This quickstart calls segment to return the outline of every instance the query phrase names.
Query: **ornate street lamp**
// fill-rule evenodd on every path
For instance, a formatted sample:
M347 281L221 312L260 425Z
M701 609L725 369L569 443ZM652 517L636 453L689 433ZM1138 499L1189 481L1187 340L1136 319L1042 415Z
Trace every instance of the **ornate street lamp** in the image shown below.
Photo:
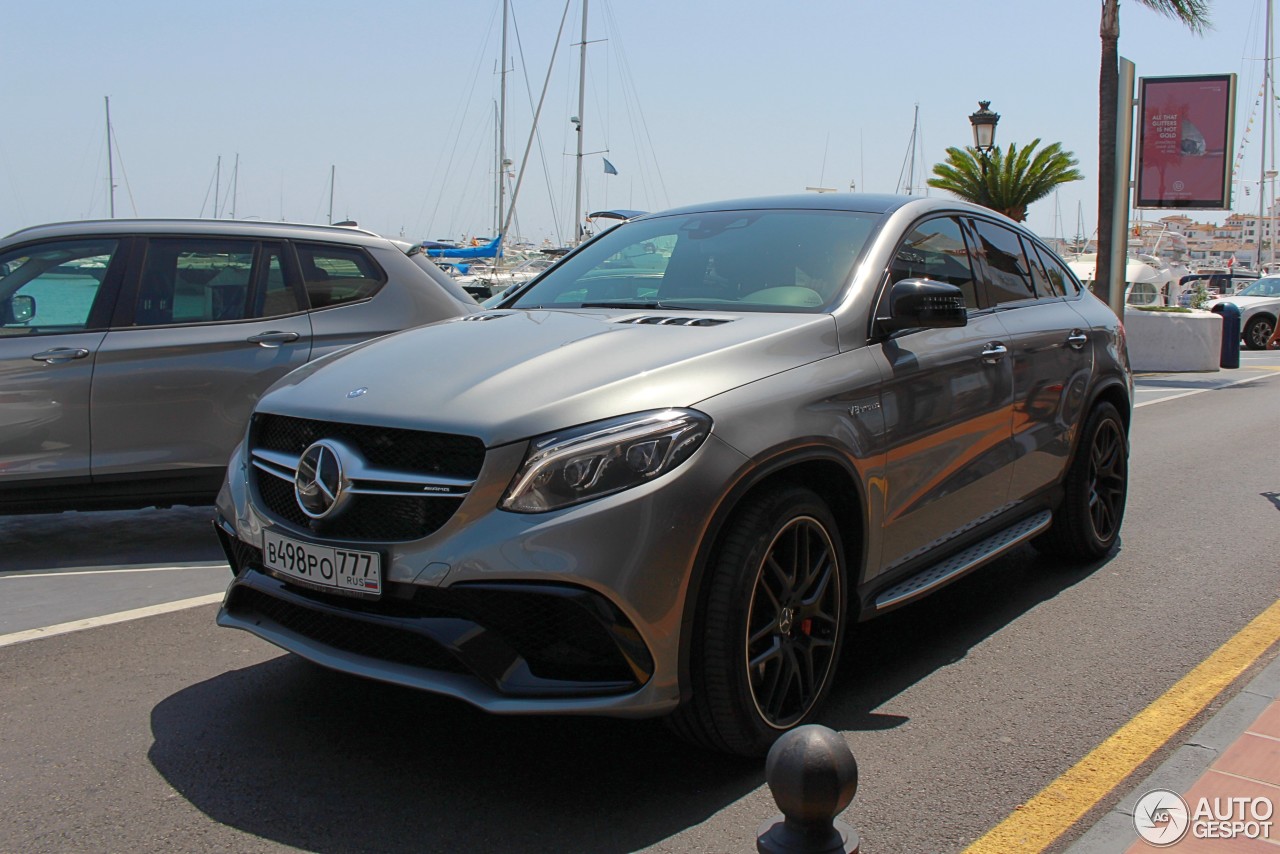
M973 131L974 147L979 152L984 177L987 169L987 159L994 146L996 126L1000 118L999 114L989 109L990 101L979 101L979 110L969 116Z
M989 109L990 101L979 101L980 109L969 116L973 131L974 146L984 157L994 148L994 142L996 126L1000 118L999 114Z

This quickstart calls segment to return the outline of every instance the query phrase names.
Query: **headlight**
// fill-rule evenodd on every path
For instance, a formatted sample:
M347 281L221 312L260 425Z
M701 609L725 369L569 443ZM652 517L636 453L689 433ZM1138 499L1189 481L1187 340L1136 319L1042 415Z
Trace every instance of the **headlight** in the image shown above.
M691 456L710 433L712 422L706 414L686 409L670 409L636 414L585 425L534 439L525 460L500 504L501 509L529 513L549 511L621 491L654 479L674 469Z

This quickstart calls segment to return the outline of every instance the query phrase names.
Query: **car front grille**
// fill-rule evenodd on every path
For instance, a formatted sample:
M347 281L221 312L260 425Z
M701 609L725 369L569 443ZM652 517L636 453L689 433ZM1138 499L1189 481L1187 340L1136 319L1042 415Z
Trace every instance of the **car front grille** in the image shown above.
M421 539L439 529L451 518L461 504L484 461L484 444L475 437L257 414L250 432L251 482L261 507L277 524L326 538L365 542L395 542ZM337 440L360 456L361 464L378 469L376 474L361 482L341 512L317 521L303 512L296 499L293 480L299 456L315 442L323 439ZM446 486L421 488L435 479Z
M345 440L357 448L369 463L401 471L472 478L478 474L485 455L484 444L476 437L336 422L330 422L260 413L253 416L252 447L285 452L299 457L313 442L325 438Z

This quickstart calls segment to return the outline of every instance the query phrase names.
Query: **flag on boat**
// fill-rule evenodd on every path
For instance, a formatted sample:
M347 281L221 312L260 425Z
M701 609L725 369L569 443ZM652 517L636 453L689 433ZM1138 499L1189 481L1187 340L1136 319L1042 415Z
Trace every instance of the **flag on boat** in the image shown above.
M618 171L608 159L602 157L604 166L604 173L607 174L617 175Z

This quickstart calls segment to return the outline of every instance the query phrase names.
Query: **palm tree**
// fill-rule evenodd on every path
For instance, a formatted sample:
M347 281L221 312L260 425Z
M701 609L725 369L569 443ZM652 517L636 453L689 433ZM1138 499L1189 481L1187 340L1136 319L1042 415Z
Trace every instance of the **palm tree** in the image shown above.
M1117 100L1119 96L1118 40L1119 36L1119 0L1102 0L1100 35L1102 44L1099 86L1099 202L1096 278L1094 287L1096 295L1109 302L1111 259L1110 236L1114 220ZM1194 33L1200 34L1210 25L1208 16L1209 0L1136 0L1148 8L1181 21Z
M1020 150L1015 144L1010 144L1007 155L997 146L984 161L975 148L947 148L947 161L933 166L934 177L927 181L929 186L948 191L962 198L998 211L1019 222L1025 221L1029 205L1046 196L1061 184L1083 179L1083 175L1074 168L1078 163L1071 152L1062 151L1061 143L1054 143L1035 153L1041 139L1036 139Z

